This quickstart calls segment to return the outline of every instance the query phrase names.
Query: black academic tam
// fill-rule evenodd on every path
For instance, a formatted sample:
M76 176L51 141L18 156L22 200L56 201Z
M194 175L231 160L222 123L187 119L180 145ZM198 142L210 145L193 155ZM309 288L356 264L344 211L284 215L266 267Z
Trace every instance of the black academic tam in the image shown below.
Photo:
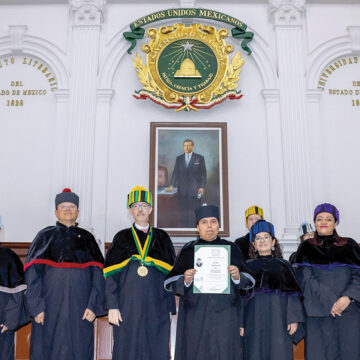
M192 360L205 359L228 360L239 360L242 356L242 345L239 331L242 324L242 309L240 297L241 289L251 289L254 282L248 271L241 252L235 244L226 240L218 238L210 242L200 239L191 242L185 245L178 256L173 269L169 274L165 283L166 288L180 297L180 301L177 325L175 360ZM192 284L187 288L184 283L184 271L194 268L194 245L231 245L231 265L237 266L240 271L240 284L235 284L232 280L230 294L194 294Z

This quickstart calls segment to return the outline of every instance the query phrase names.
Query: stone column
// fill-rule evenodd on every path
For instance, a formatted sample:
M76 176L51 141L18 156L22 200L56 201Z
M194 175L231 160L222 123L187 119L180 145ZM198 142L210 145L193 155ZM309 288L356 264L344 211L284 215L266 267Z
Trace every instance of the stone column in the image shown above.
M270 205L270 214L266 214L266 217L274 224L276 231L276 235L280 240L283 236L283 232L285 227L285 221L286 215L285 208L284 177L281 132L280 109L280 98L278 89L262 89L262 95L264 96L266 108L267 134L268 161L269 163L269 193Z
M93 186L93 201L92 224L96 230L96 238L101 249L105 252L105 242L107 241L111 242L113 239L106 239L107 199L108 173L109 155L109 144L110 118L111 100L114 94L114 89L97 89L97 95L96 130L94 158L94 173L100 175L94 177Z
M65 143L69 129L69 89L56 89L54 93L56 101L56 114L55 125L54 152L53 162L52 179L51 185L52 185L51 193L52 195L49 201L50 209L54 209L54 196L62 190L66 186L66 158L67 156ZM52 211L49 219L49 223L54 222L53 214Z
M307 89L307 124L309 131L308 139L310 143L309 150L311 154L311 163L310 165L312 192L313 205L323 202L325 194L324 187L324 181L323 156L321 128L320 117L320 100L324 90L316 89Z
M106 0L70 0L70 9L72 17L72 36L70 69L71 73L70 88L71 101L70 105L69 142L66 167L66 180L69 187L80 195L80 218L81 226L91 230L93 227L91 222L94 156L95 123L96 119L96 94L98 67L100 31L103 20L103 12Z
M270 0L270 9L275 30L280 96L281 126L284 169L285 200L286 208L286 222L283 242L289 252L292 245L295 249L297 242L297 229L300 223L305 220L311 220L311 213L312 207L308 148L308 134L306 114L306 91L304 57L305 53L304 46L304 31L303 20L305 0Z

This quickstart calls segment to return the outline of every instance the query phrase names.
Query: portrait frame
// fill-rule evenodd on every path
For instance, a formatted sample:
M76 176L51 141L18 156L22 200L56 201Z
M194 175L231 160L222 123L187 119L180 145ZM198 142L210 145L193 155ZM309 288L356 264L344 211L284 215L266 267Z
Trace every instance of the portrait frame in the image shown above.
M227 123L219 122L150 122L150 145L149 188L153 195L153 210L151 216L151 222L153 226L163 228L171 237L195 237L198 233L195 225L186 227L182 221L183 209L179 204L180 193L166 193L170 185L175 168L176 159L184 153L184 140L189 139L195 140L193 153L203 158L206 165L206 185L203 198L200 199L201 204L215 205L219 206L220 220L219 236L230 237L229 226L228 176L227 135Z

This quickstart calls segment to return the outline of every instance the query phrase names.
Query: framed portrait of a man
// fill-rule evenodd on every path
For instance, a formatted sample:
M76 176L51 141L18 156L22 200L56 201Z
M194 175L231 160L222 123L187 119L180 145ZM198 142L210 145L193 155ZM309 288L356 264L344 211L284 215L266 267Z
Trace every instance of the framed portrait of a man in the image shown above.
M227 123L156 123L152 122L150 126L150 189L153 194L153 205L152 222L154 226L162 228L172 236L193 236L197 234L194 209L205 204L217 205L220 210L220 228L219 235L229 237L227 155Z

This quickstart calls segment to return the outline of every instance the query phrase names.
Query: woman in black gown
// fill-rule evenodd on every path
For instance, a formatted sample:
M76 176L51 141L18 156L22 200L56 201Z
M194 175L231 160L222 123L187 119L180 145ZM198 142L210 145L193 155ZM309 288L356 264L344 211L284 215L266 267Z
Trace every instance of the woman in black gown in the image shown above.
M240 330L244 338L244 360L291 360L293 356L293 342L297 343L303 336L303 327L298 324L304 321L303 307L301 300L301 290L296 280L294 272L290 264L282 258L280 247L274 233L274 228L272 224L261 219L250 229L250 247L249 254L251 259L247 261L250 273L256 280L254 295L250 298L244 301L244 329Z
M304 304L306 312L306 329L305 348L307 360L345 360L360 359L360 249L357 243L351 238L340 237L336 231L336 227L339 222L339 212L334 205L325 203L317 206L314 212L315 232L314 237L300 244L296 256L295 263L297 276L304 293Z

